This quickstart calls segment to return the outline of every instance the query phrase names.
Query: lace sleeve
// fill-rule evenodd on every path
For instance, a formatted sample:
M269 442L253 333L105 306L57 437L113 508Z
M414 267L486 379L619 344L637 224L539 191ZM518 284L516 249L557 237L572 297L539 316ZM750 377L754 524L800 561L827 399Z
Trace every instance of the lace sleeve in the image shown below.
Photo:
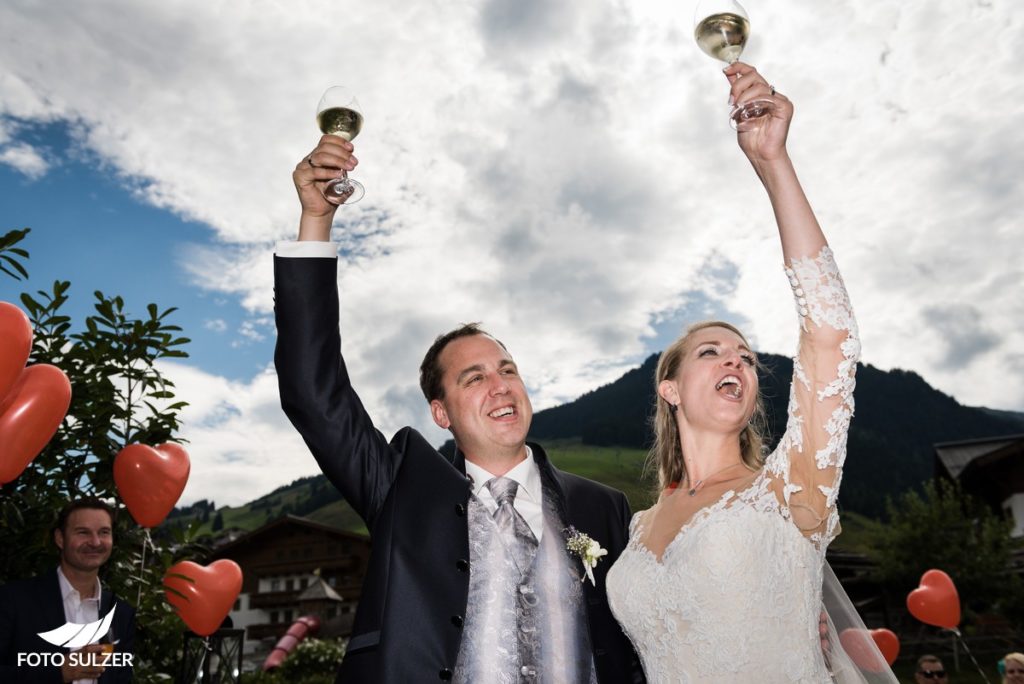
M821 552L840 531L836 503L846 451L847 434L854 407L855 372L860 350L857 328L848 295L830 249L826 245L817 256L795 259L785 269L794 293L801 329L798 351L794 361L786 431L765 467L786 511L800 530Z

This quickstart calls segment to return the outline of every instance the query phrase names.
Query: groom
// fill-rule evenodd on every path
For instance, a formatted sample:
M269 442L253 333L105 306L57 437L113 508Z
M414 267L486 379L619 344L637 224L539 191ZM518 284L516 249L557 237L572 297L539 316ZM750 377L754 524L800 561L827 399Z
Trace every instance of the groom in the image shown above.
M373 548L351 638L338 677L338 682L504 682L629 683L639 671L633 650L609 610L605 592L605 574L626 543L629 506L622 493L553 468L540 446L525 443L533 411L516 364L502 343L472 324L439 336L424 358L420 380L435 423L453 434L457 449L453 459L445 458L412 428L402 428L389 443L375 428L353 388L340 349L335 247L328 240L335 208L319 192L324 182L357 164L349 142L326 135L311 155L298 164L292 176L302 207L298 242L279 244L275 261L277 348L275 355L282 405L325 473L366 522L372 536ZM581 559L566 549L570 526L608 549L587 581Z

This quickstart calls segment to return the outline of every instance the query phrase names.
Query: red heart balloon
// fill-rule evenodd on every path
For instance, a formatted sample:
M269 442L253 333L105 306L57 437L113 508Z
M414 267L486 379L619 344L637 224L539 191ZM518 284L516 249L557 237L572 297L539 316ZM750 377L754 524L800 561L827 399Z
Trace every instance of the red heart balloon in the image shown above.
M140 444L133 444L125 447L115 456L113 473L116 487L131 515L140 526L150 528L158 526L167 516L179 499L187 482L190 470L190 461L187 453L179 444L167 443L156 447Z
M952 579L943 571L936 569L930 569L923 574L918 588L910 592L907 597L907 606L910 613L919 620L930 625L956 630L960 620L961 609L958 594Z
M899 651L899 638L891 631L885 628L872 630L853 628L847 628L840 633L839 640L844 650L854 663L863 671L874 673L885 672L895 660Z
M66 375L57 367L46 364L37 364L24 369L0 405L0 485L15 480L52 438L67 412L71 398L71 385Z
M871 629L871 635L883 657L890 666L894 663L899 653L900 647L900 642L898 636L890 630L885 628Z
M30 355L33 335L31 324L26 314L19 308L7 302L0 302L0 402L7 395L23 371Z
M182 561L169 568L163 579L166 599L189 628L199 636L208 636L218 629L230 611L241 590L243 577L241 569L234 561L222 559L203 567L191 561Z

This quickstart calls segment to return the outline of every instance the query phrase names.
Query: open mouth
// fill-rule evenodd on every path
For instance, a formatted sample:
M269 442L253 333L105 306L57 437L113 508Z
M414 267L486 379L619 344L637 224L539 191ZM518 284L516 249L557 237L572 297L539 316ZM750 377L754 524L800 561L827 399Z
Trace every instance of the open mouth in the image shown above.
M715 386L716 391L723 395L732 399L737 400L741 398L743 394L743 388L742 381L737 377L733 375L728 375L721 379Z
M488 414L489 417L497 419L509 417L514 416L516 412L513 406L507 406L500 408L493 411Z

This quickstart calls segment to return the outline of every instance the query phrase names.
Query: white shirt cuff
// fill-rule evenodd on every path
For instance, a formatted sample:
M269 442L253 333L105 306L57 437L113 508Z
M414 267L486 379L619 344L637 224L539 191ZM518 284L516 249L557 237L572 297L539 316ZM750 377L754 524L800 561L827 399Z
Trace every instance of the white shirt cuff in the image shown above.
M279 241L275 247L275 255L284 258L335 258L337 255L338 243L332 242L310 241Z

